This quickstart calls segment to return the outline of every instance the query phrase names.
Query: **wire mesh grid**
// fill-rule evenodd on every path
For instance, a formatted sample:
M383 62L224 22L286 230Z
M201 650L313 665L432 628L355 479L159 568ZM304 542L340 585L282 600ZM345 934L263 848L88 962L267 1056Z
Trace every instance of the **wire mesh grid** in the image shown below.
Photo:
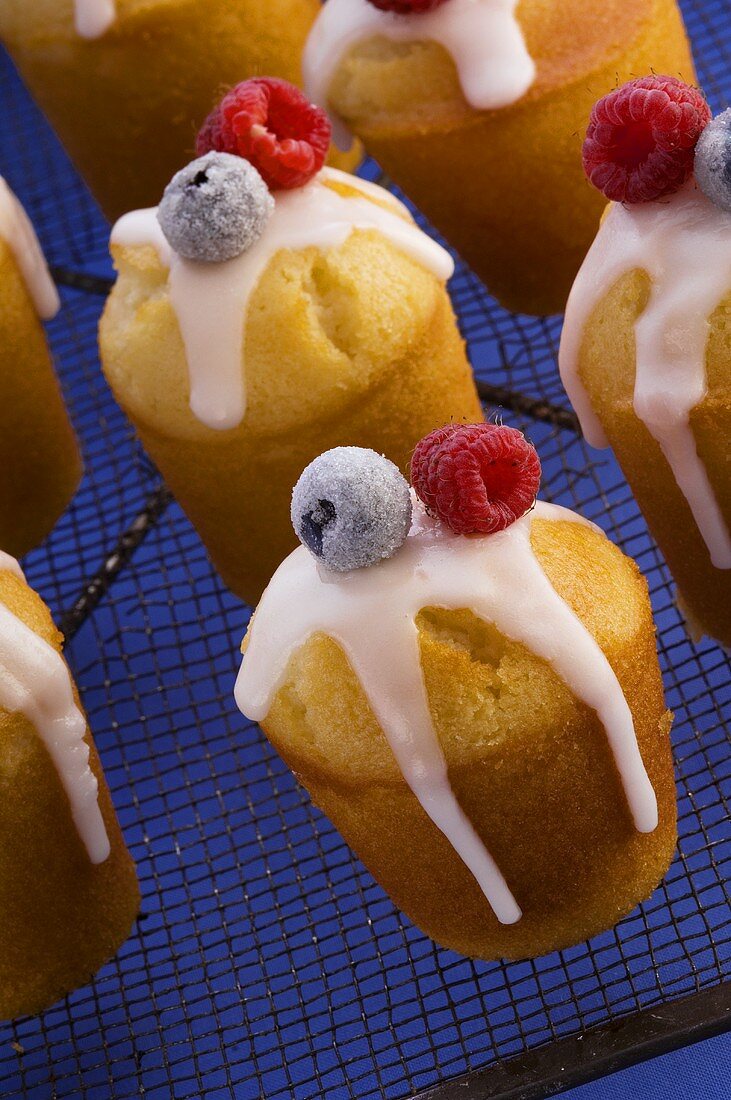
M731 967L731 910L729 902L731 755L722 709L731 696L731 669L720 648L688 642L666 570L612 457L587 450L566 407L554 363L559 321L518 318L495 307L473 275L460 266L450 288L485 394L536 441L544 466L543 495L593 518L639 563L651 586L669 706L676 712L673 739L678 778L680 846L669 874L651 899L610 932L561 953L526 962L485 964L440 949L408 923L308 799L256 727L243 721L231 699L238 647L249 612L222 588L191 528L139 448L103 382L96 354L96 328L108 266L107 227L5 58L0 73L5 125L0 136L0 168L28 207L63 288L64 310L50 326L51 341L87 463L82 490L46 545L26 559L27 574L71 636L66 651L80 687L125 834L139 868L143 913L129 942L93 982L41 1016L0 1028L0 1097L253 1098L403 1098L462 1074L727 981ZM727 0L688 0L684 6L703 81L717 109L730 98Z

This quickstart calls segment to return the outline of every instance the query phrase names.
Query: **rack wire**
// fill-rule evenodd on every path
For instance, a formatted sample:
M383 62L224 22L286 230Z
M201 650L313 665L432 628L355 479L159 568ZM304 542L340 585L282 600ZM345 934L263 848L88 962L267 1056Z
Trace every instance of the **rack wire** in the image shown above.
M673 738L679 790L679 850L668 876L651 898L610 932L563 952L532 961L486 964L437 948L399 913L305 794L259 732L236 712L231 693L249 610L223 589L192 529L139 447L103 381L96 353L96 324L112 274L106 253L108 228L6 58L1 59L0 84L5 123L0 134L0 169L29 209L62 290L64 310L48 329L68 402L84 450L86 473L79 495L45 545L25 561L30 582L46 597L68 637L67 655L80 687L125 835L137 862L143 895L143 912L129 941L92 982L41 1016L0 1027L0 1096L236 1100L364 1100L413 1096L532 1098L731 1024L731 906L729 898L731 763L727 724L731 682L728 658L710 642L694 647L685 635L664 563L611 456L588 450L566 405L554 362L559 321L517 317L500 310L462 265L450 286L487 406L530 434L543 457L545 498L573 507L595 521L639 563L650 584L669 705L676 714ZM685 0L684 9L704 84L716 110L727 104L731 88L727 0Z

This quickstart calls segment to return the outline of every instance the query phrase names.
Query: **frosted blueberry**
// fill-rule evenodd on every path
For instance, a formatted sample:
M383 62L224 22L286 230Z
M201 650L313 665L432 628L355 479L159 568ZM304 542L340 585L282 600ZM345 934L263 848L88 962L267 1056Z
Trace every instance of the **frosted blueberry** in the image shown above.
M230 260L250 248L261 236L274 208L274 200L259 173L247 160L225 153L211 152L189 164L175 175L166 189L158 211L158 219L166 239L176 252L187 259L212 263Z
M694 169L697 182L703 192L712 202L726 211L731 212L731 107L712 120L702 132L696 148Z
M328 568L340 572L366 567L392 556L404 542L411 524L412 506L409 484L394 464L372 450L355 447L338 447L323 453L304 470L293 492L291 514L293 525L300 541Z

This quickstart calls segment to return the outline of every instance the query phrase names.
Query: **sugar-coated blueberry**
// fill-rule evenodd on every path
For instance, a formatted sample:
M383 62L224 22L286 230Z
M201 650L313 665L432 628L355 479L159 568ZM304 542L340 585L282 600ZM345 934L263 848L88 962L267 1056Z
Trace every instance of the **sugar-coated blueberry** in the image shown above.
M175 175L166 189L158 211L158 219L166 239L177 253L190 260L214 263L232 259L250 248L261 236L274 208L274 201L260 174L247 160L226 153L210 152L189 164Z
M712 120L704 130L701 135L696 148L694 168L696 179L701 189L712 202L726 211L731 212L731 107Z
M367 567L392 556L404 542L411 526L412 506L409 485L398 469L391 461L371 450L355 447L338 447L323 453L305 469L294 489L291 512L292 522L299 539L324 565L337 572Z

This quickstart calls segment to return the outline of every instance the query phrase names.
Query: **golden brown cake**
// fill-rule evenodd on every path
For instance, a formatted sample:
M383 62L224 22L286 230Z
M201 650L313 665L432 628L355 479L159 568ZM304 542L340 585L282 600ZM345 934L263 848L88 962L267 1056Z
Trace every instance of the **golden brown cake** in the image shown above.
M535 78L526 91L506 95L501 106L481 111L468 103L453 56L440 41L420 39L425 19L461 18L457 0L448 0L434 13L401 17L414 26L409 39L384 37L383 22L345 52L324 93L328 105L457 250L507 309L539 314L561 311L573 279L595 232L603 204L585 181L581 168L581 144L592 105L599 95L632 76L652 71L666 72L693 79L694 68L676 0L562 0L519 0L515 15L529 57L535 63ZM483 33L490 55L483 68L495 72L498 85L513 57L494 56L492 23ZM323 64L332 51L330 38L312 55L309 91L321 82ZM320 19L333 21L339 8L352 12L355 0L329 0Z
M61 639L42 600L28 588L12 561L0 555L0 728L2 747L0 762L0 1019L40 1012L90 979L115 953L128 936L140 905L135 869L124 843L92 738L79 709L78 695L61 656ZM73 741L63 743L73 726L88 748L89 762L52 757L48 726L55 718L68 720L63 737L56 739L56 751L80 755ZM22 698L12 698L20 682L26 693Z
M236 697L243 712L261 722L268 738L389 895L420 928L445 947L486 959L535 956L576 943L611 926L653 891L670 864L676 840L676 805L669 735L671 718L665 706L646 584L635 565L593 527L569 512L541 504L500 534L468 537L449 534L415 502L411 534L390 560L342 574L315 563L302 547L283 563L263 597L246 640ZM416 623L417 653L413 652L404 621ZM622 738L613 724L628 705ZM624 764L619 771L617 746L623 739ZM611 701L602 721L595 706ZM326 487L314 497L340 498Z
M606 294L589 319L582 342L579 374L625 475L678 586L680 608L694 636L710 635L731 648L731 569L714 567L689 505L658 443L632 407L635 378L634 326L647 304L652 284L646 273L636 269L622 278ZM689 415L692 434L727 524L731 526L731 344L731 291L713 313L706 357L708 393Z
M0 179L0 545L19 557L41 543L71 500L83 471L77 443L61 396L38 310L50 317L58 303L30 224L4 182Z
M155 204L170 176L185 164L194 151L196 129L202 124L220 90L254 74L269 73L299 84L302 46L319 7L316 0L136 0L0 0L0 37L109 218L115 219L128 210ZM111 25L96 37L83 37L75 27L76 8L94 33L94 20L103 28L106 9L115 15ZM357 152L336 159L343 167L353 167L359 158Z
M567 310L560 355L563 380L590 443L597 446L611 445L678 586L678 601L693 636L708 635L731 647L731 192L725 210L691 178L644 202L613 202L576 281ZM720 128L706 110L698 125L704 140ZM693 148L691 144L686 175L693 169Z
M328 168L301 190L277 193L264 235L249 251L225 263L192 263L171 252L152 214L124 218L114 231L112 249L119 276L101 321L100 344L105 375L147 450L201 536L225 583L242 598L255 602L278 564L296 544L289 520L290 489L303 469L323 448L340 444L366 445L384 453L404 469L418 437L444 420L474 420L482 414L444 281L451 267L447 254L416 228L406 211L385 192ZM213 153L229 166L237 159Z

